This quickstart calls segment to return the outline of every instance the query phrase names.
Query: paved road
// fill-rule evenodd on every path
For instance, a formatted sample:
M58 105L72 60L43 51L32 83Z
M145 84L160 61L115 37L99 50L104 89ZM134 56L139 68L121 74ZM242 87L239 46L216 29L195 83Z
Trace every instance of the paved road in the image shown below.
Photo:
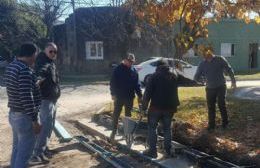
M83 113L87 115L91 115L90 108L94 112L98 110L103 105L111 101L111 97L109 95L109 90L108 85L98 84L93 85L83 85L79 86L75 85L70 85L62 86L62 95L58 102L58 108L57 117L63 117L61 118L71 119L74 117L79 117L80 114ZM8 121L8 117L7 98L6 91L5 87L0 87L0 154L0 168L2 164L7 164L9 160L11 151L12 138L11 131ZM78 156L81 157L80 153ZM82 165L78 167L83 167Z
M59 102L59 108L58 117L62 117L68 114L72 115L88 109L93 106L99 107L98 105L109 102L111 99L109 93L109 89L108 85L85 85L81 86L62 86L62 96ZM8 123L7 103L7 99L5 87L0 87L0 145L0 153L2 153L0 156L0 168L1 166L1 161L6 162L9 160L11 149L11 134L10 127ZM241 98L250 99L260 99L260 80L258 81L237 81L238 88L234 95ZM230 86L230 83L227 84Z
M252 87L250 86L260 87L260 80L251 80L247 81L237 81L237 86L240 87ZM230 82L228 80L227 84L230 86Z
M260 80L254 80L252 81L237 81L237 88L234 93L234 96L241 99L254 100L260 100ZM229 86L231 85L229 81L227 84Z

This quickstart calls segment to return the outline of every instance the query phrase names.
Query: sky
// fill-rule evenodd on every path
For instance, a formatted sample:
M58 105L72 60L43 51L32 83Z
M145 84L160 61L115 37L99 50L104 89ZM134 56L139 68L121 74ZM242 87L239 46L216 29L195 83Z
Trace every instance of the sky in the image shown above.
M106 6L110 5L111 1L112 0L74 0L75 2L75 7L76 9L82 7L99 6ZM65 1L67 5L65 6L68 6L68 11L67 9L65 13L60 20L63 21L73 12L71 2L73 0L63 0Z
M75 7L76 9L82 7L99 6L109 6L112 1L112 0L73 0L76 1L75 2ZM65 7L66 5L67 9L59 20L59 21L64 22L67 17L72 13L73 13L72 6L71 2L74 1L72 0L61 0L65 2ZM255 13L250 13L250 18L253 18L258 15ZM27 2L31 0L17 0L18 2L27 1ZM124 1L126 0L122 0L120 1ZM210 14L209 15L210 17Z

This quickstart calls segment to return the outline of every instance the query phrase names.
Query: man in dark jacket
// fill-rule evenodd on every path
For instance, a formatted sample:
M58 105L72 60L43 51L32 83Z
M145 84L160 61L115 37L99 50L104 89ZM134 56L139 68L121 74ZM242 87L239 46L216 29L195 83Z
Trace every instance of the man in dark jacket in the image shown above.
M110 83L110 88L112 99L114 102L113 123L113 129L110 138L112 140L114 139L117 129L118 123L118 121L123 105L125 109L125 116L131 117L131 112L133 105L133 101L135 96L135 92L138 96L138 100L140 101L142 97L142 95L137 71L135 69L132 65L135 61L135 58L133 54L128 53L125 59L123 60L121 64L117 66L113 72L112 77Z
M178 80L177 75L169 71L169 67L165 61L161 60L158 64L156 71L151 77L146 87L143 99L143 110L147 109L149 103L150 101L150 105L148 111L148 143L149 149L143 152L144 154L150 157L155 158L157 157L157 151L156 146L157 140L157 136L156 129L157 131L158 122L161 121L163 125L164 139L164 145L166 156L171 156L171 126L173 114L177 111L177 106L179 105L178 90Z
M42 100L40 112L40 119L42 126L42 130L39 136L38 136L34 151L34 159L41 161L46 161L50 153L48 151L47 142L51 135L54 126L56 111L56 102L60 96L60 92L59 79L55 63L54 62L57 56L57 46L53 43L47 43L44 52L40 52L36 60L35 66L35 70L37 77L38 84L40 87L42 96Z

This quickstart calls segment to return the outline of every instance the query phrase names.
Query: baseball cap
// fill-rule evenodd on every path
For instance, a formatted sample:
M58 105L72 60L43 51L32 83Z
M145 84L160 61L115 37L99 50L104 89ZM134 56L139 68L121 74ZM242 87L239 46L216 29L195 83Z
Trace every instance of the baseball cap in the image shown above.
M164 59L162 59L157 62L157 66L169 66L166 60Z
M135 62L135 58L134 54L130 53L128 53L126 57L127 60L131 62Z

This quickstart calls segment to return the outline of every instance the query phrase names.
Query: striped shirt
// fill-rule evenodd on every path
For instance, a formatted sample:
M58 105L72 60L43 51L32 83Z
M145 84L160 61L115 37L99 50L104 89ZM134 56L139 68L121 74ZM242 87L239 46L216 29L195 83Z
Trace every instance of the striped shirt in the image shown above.
M5 76L5 81L8 98L8 107L15 112L21 112L31 116L33 121L36 121L37 119L39 108L41 101L40 96L40 92L39 88L36 84L36 78L32 69L25 63L19 60L16 60L11 63L10 63L6 69Z

